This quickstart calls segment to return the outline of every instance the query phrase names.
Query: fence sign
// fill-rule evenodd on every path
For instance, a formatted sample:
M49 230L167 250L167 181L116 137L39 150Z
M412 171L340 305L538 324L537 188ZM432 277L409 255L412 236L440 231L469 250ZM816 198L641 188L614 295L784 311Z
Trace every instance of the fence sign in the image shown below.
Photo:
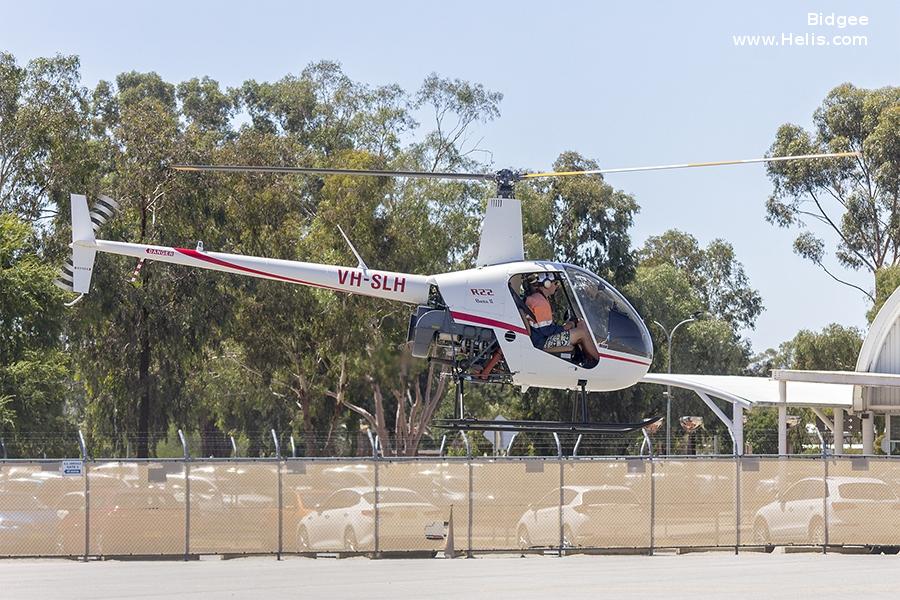
M83 476L83 460L63 460L60 467L61 473L65 476Z

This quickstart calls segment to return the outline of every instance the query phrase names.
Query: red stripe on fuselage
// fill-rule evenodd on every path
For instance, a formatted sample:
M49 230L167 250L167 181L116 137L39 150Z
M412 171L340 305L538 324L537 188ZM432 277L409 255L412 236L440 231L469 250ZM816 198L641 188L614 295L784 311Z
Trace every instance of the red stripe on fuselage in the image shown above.
M451 311L451 316L455 319L464 320L484 325L506 329L527 335L528 331L524 328L499 321L475 315L472 315L459 312Z
M228 262L205 254L195 250L182 248L175 248L176 251L189 257L214 264L265 277L293 283L337 291L349 292L351 290L346 290L280 275L266 272Z
M644 366L650 366L649 363L633 359L618 356L604 353L600 352L599 355L602 358L608 358L620 361L628 362L638 364Z

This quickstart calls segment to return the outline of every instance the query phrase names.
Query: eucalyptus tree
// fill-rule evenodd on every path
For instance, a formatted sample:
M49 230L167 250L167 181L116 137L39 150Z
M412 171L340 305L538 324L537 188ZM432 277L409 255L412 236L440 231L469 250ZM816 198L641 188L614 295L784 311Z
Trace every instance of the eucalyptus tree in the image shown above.
M833 251L841 267L856 270L863 269L873 274L900 261L900 88L862 89L845 82L831 90L813 115L814 130L810 131L790 122L779 127L770 150L770 155L780 155L854 151L863 153L860 157L832 159L821 161L792 161L768 163L768 174L775 188L766 205L768 222L781 227L797 227L801 230L794 242L794 252L819 266L836 281L857 289L872 301L877 300L867 290L845 281L824 264L827 242L816 230L829 232L836 240Z
M762 299L759 293L749 285L749 280L730 243L721 239L714 239L703 249L696 238L687 233L676 230L669 230L660 235L649 237L638 252L641 267L650 268L662 265L671 265L683 273L693 292L698 296L699 304L694 311L704 311L713 317L728 322L737 333L740 329L752 329L763 308ZM676 322L690 313L682 311L674 314L664 322Z
M80 84L79 61L77 57L59 55L49 58L37 58L20 67L12 54L0 52L0 212L13 213L30 222L35 222L52 203L55 187L72 174L85 159L85 148L90 122L87 118L88 93Z
M617 285L624 285L633 278L636 264L629 231L640 208L632 196L609 185L600 174L586 176L551 178L540 180L523 190L524 229L527 254L534 258L550 258L584 267ZM573 171L598 169L598 163L570 150L560 155L553 163L554 171Z
M335 451L345 426L356 427L350 411L360 416L381 414L374 426L407 433L398 451L413 452L425 428L420 419L426 413L415 407L417 395L440 397L422 388L430 380L419 364L401 368L409 308L378 300L255 280L235 281L240 297L231 330L234 341L240 344L245 362L293 411L292 424L301 433L306 452ZM471 204L471 197L461 200L454 193L478 188L345 176L297 178L262 176L228 177L227 184L242 201L226 203L230 225L230 247L237 252L322 263L355 264L356 260L337 227L342 227L370 266L402 272L436 272L447 270L460 243L458 210ZM440 154L443 167L454 168L463 163L455 138L446 139L447 132L426 134L423 141L404 148L401 141L417 127L410 113L415 103L444 102L442 116L448 119L475 100L457 92L481 88L475 85L431 77L415 100L395 85L372 87L350 80L335 63L310 64L299 76L289 76L273 83L246 82L232 93L251 119L216 155L218 161L233 163L310 165L340 168L420 168ZM483 109L478 105L462 116L462 127L448 130L455 136ZM449 208L440 200L454 198Z
M12 213L0 213L0 434L19 456L36 456L74 449L73 423L67 414L64 400L69 390L69 372L71 361L58 342L65 323L61 291L52 284L58 270L43 258L38 237L32 227Z
M155 441L164 436L172 419L181 424L192 419L183 383L230 314L227 287L209 273L156 263L138 270L139 262L101 256L97 260L91 292L74 309L68 330L69 342L77 359L77 371L88 392L84 417L97 448L107 447L124 431L135 437L135 450L139 456L153 455ZM99 188L119 201L122 212L103 229L104 237L148 243L176 244L203 239L213 247L222 241L222 191L212 186L195 186L173 174L167 166L186 155L208 155L226 136L226 128L210 115L222 110L214 81L188 82L179 94L177 87L153 73L122 73L113 84L102 81L94 91L92 107L94 143L102 147L104 173ZM67 226L59 227L60 238L68 236Z

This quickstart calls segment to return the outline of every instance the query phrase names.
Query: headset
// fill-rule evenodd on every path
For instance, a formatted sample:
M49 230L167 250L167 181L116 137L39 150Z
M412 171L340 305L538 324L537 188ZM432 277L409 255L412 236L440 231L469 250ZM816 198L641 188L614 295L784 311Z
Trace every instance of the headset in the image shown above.
M557 281L553 275L546 273L540 273L530 276L530 282L534 287L540 286L546 289L548 289Z

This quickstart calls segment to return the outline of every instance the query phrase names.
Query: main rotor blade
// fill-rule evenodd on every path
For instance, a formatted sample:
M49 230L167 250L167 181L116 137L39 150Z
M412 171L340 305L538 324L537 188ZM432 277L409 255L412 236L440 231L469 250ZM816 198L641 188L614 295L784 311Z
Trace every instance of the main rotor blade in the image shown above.
M680 169L702 167L757 163L777 162L795 160L806 160L830 158L857 157L861 156L861 152L842 152L838 153L831 153L785 156L747 159L705 162L677 164L649 166L576 171L530 173L521 175L521 179L574 176L597 174L604 174L662 170Z
M493 173L468 173L413 171L390 171L380 170L285 167L241 165L213 165L191 164L178 164L170 166L173 170L195 172L236 172L292 174L348 175L387 177L425 178L436 179L491 181L496 177Z

